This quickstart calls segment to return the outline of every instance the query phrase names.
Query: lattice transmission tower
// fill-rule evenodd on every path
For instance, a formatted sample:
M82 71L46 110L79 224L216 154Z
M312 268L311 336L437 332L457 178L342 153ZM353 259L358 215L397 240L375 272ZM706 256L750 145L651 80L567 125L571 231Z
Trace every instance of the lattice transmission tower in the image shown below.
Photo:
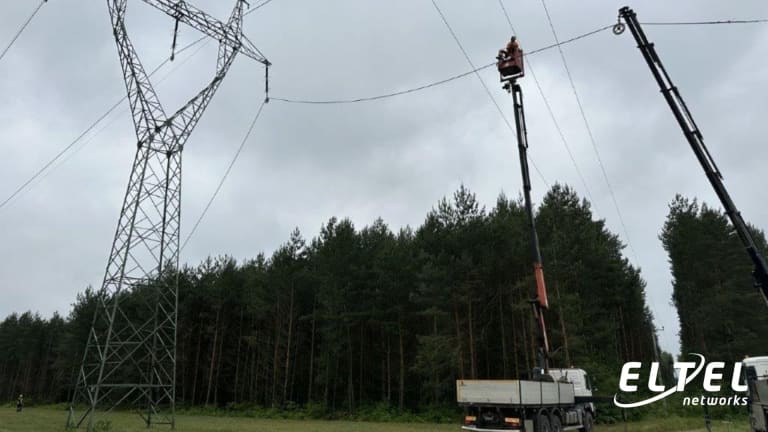
M182 152L186 141L239 52L269 67L269 60L242 34L244 0L237 0L228 22L222 22L182 0L142 0L172 17L176 22L176 33L181 22L220 42L216 72L211 82L183 106L170 116L166 114L128 36L125 20L127 0L107 0L137 137L137 148L102 286L98 294L96 310L72 398L67 423L68 428L86 427L91 431L96 425L96 413L122 407L137 409L148 427L155 424L175 426L176 337L178 294L178 280L174 275L179 263L179 247Z

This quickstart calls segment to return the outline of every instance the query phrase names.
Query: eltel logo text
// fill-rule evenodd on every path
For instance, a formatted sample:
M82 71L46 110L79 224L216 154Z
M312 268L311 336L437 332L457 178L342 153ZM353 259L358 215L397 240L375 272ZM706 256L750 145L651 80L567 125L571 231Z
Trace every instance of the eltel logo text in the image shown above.
M650 404L663 399L675 393L684 391L687 385L692 382L704 369L703 390L707 392L718 392L723 388L724 371L726 366L724 362L715 362L707 363L703 355L695 353L689 354L698 358L700 362L675 362L673 366L676 371L677 381L676 385L668 388L658 383L659 367L659 362L651 362L648 376L647 387L650 391L658 393L654 396L638 402L626 403L619 402L618 394L614 394L614 405L623 408L634 408ZM642 368L642 362L627 362L622 368L619 384L620 390L625 393L636 393L638 389L637 383L640 378L640 373L634 372ZM747 396L717 397L702 397L693 398L687 397L683 400L684 405L747 405ZM735 392L744 392L748 390L747 385L741 383L742 363L735 362L729 386Z

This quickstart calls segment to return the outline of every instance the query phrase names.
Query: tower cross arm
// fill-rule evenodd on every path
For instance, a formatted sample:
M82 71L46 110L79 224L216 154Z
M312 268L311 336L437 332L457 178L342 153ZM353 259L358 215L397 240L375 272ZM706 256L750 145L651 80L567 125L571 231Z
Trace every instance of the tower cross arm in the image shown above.
M190 26L222 43L227 45L234 49L238 49L240 53L257 61L266 65L270 64L266 58L242 33L239 26L231 27L187 2L183 0L142 0L146 3L162 11L173 18Z

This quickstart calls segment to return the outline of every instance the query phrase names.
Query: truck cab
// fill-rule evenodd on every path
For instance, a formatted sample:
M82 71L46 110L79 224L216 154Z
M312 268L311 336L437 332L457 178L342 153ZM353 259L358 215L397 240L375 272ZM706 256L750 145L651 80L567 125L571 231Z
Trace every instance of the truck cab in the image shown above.
M567 368L565 369L550 369L549 374L554 380L559 381L563 380L574 384L575 397L589 397L593 396L590 378L585 370L576 368Z

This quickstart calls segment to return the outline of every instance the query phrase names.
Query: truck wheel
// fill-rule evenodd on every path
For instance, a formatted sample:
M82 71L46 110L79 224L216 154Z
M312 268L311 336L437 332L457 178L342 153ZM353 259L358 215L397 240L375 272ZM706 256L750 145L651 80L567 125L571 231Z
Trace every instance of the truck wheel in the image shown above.
M542 411L537 415L535 423L535 432L552 432L551 425L547 413Z
M583 427L579 429L582 432L592 432L592 431L594 427L594 419L591 412L587 411L584 416Z
M549 419L550 423L550 428L551 432L561 432L563 431L561 421L557 414L553 413Z

